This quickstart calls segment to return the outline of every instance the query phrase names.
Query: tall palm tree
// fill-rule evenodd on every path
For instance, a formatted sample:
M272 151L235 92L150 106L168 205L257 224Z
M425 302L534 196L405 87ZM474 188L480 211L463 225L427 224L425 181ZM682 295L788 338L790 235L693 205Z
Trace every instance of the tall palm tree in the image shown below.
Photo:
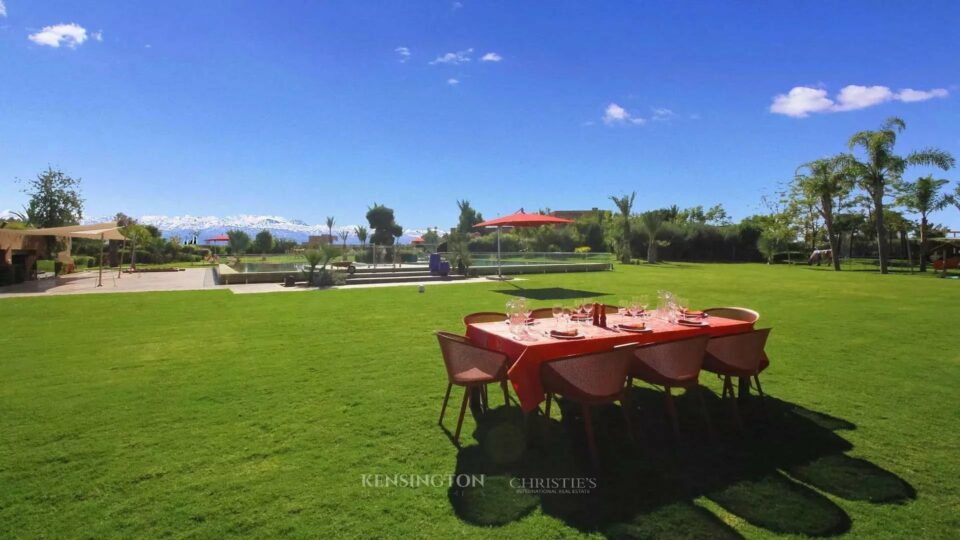
M609 196L621 213L623 217L623 231L621 247L621 262L625 264L630 264L632 256L630 246L630 216L636 193L635 191L628 195L624 195L623 197Z
M920 272L926 272L928 250L928 215L933 212L941 210L951 202L951 197L941 192L941 188L949 182L944 179L934 179L932 175L918 178L915 182L907 182L904 187L904 195L898 200L910 211L920 215Z
M326 225L328 229L328 237L331 244L333 244L334 240L334 236L332 230L335 223L335 218L331 216L326 218Z
M355 229L355 233L361 245L361 250L365 249L365 246L368 235L368 229L364 226L357 226Z
M646 212L640 215L640 222L643 232L646 236L648 241L647 258L647 263L657 263L657 258L658 236L663 228L665 221L665 217L663 212L654 210Z
M894 148L898 135L905 127L904 121L896 117L891 117L885 121L879 130L873 131L868 130L855 133L848 142L850 150L862 148L866 157L862 162L854 158L850 160L851 169L859 185L870 195L873 206L873 215L877 236L880 270L882 274L888 273L888 264L889 252L886 240L887 233L883 217L884 198L890 189L899 182L907 166L912 165L922 165L935 166L945 170L951 168L955 163L953 156L948 152L934 148L929 148L913 152L905 157L894 154Z
M349 237L350 233L348 229L343 229L338 232L338 236L341 241L342 245L342 249L343 259L346 260L347 256L347 241Z
M853 188L853 178L848 167L850 156L841 154L830 158L819 159L803 164L798 168L795 181L795 186L799 192L812 201L816 210L823 218L832 251L833 266L835 271L840 271L840 241L839 232L835 225L834 212L843 209L843 199L849 195Z

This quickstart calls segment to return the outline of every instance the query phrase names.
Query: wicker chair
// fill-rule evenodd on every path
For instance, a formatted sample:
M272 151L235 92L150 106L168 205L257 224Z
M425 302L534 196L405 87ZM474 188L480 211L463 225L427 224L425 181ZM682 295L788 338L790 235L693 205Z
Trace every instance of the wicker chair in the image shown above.
M507 387L507 371L510 366L508 358L504 354L474 345L468 338L447 332L437 331L436 335L438 339L448 378L448 384L438 424L442 423L452 386L455 385L465 387L453 443L459 445L459 437L466 409L471 397L472 390L476 389L484 409L487 407L486 386L491 383L499 382L504 395L505 402L509 407L509 395Z
M636 344L630 344L621 346L609 351L568 357L542 364L540 374L543 387L547 395L545 414L549 418L553 395L556 394L581 405L590 456L595 466L600 464L590 414L592 406L620 401L627 427L628 434L632 437L629 415L627 411L625 384Z
M547 319L553 317L553 308L539 308L533 310L531 316L535 319Z
M740 421L731 377L757 377L759 373L761 360L764 355L764 348L771 329L767 328L733 335L712 338L708 343L703 363L703 369L719 375L723 377L723 398L728 397L737 423L740 425ZM757 379L759 396L763 400L763 392Z
M699 386L698 379L709 340L709 336L704 335L686 339L663 343L653 344L636 349L630 370L628 386L632 385L633 379L639 379L650 384L663 387L667 413L672 423L674 434L679 436L679 428L676 410L672 395L672 388L682 388L697 395L704 420L711 432L712 428L704 400Z
M506 321L507 315L503 313L493 312L479 312L467 315L463 317L463 322L465 326L475 323L498 322Z

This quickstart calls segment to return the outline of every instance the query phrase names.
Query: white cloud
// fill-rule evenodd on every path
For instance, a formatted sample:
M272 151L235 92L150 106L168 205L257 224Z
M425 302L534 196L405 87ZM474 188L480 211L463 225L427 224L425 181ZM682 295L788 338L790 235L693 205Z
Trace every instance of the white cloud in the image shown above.
M500 55L494 52L487 52L481 59L482 62L499 62L503 59Z
M448 78L450 79L447 79L446 83L451 86L455 86L459 84L460 81L458 79L452 78Z
M909 103L924 101L935 98L943 98L949 95L946 89L938 88L927 91L910 89L905 89L894 93L889 87L877 85L873 86L849 85L841 89L834 99L829 98L826 89L800 86L792 88L788 93L775 96L769 110L773 113L799 118L805 117L812 113L842 112L863 109L894 100Z
M5 17L7 16L7 12L5 4L3 0L0 0L0 16Z
M849 85L841 89L836 98L836 104L833 110L840 111L846 111L862 109L876 105L890 100L894 98L894 94L888 87L882 86L871 86Z
M409 48L401 46L402 47L396 47L394 51L399 57L399 62L404 63L408 61L411 55Z
M474 50L473 48L466 49L468 50L447 53L438 57L433 61L428 63L432 65L439 64L445 64L456 65L467 62L471 60L470 56Z
M800 118L808 116L812 112L823 112L831 109L835 103L827 97L827 90L804 87L795 87L786 94L777 95L770 107L770 112Z
M665 108L652 108L652 120L657 121L664 121L668 120L676 115L671 109Z
M929 100L935 98L945 98L950 94L946 89L940 88L934 89L927 91L908 89L903 89L897 94L897 98L901 101L909 103Z
M602 119L605 124L609 125L624 124L629 123L639 125L645 124L646 120L640 117L633 117L626 109L615 103L610 103L606 108Z
M458 1L456 1L452 3L452 9L455 10L459 9L463 7L463 3Z
M59 48L62 43L71 48L75 48L85 42L88 38L86 29L74 23L45 26L41 31L28 36L30 40L40 45L44 45L56 48Z
M98 42L102 42L103 40L103 34L102 30L100 30L94 33L93 34L93 38Z

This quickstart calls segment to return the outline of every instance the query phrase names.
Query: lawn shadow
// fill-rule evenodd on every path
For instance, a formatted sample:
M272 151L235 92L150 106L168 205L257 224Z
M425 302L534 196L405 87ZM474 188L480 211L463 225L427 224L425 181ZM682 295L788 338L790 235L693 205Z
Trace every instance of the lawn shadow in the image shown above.
M529 289L525 289L517 287L513 289L504 289L493 291L498 293L513 296L517 296L533 300L543 301L552 300L570 300L603 296L608 296L608 293L554 287L550 288Z
M915 488L896 475L869 462L845 455L853 446L835 432L856 429L850 422L768 397L760 408L755 397L741 409L746 431L736 432L728 410L716 395L707 391L707 406L717 435L712 437L704 424L697 400L687 393L675 398L681 424L681 437L675 438L666 419L662 392L634 387L631 393L631 414L636 440L627 437L621 409L615 405L596 407L593 420L601 464L598 470L591 465L579 406L559 400L560 418L534 413L525 419L517 407L499 407L485 413L457 456L456 474L485 474L484 486L450 489L447 495L458 518L477 526L499 526L522 518L537 508L583 532L600 533L613 538L666 537L742 538L741 534L694 501L703 496L755 526L779 533L826 537L844 533L852 527L849 515L820 491L845 499L878 503L901 503L916 498Z

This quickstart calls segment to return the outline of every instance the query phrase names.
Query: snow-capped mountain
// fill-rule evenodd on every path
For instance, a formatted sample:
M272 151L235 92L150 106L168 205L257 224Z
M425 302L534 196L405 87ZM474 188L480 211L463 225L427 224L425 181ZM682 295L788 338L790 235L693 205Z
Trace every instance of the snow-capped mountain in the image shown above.
M224 234L229 230L240 229L252 236L262 230L269 230L275 237L304 242L312 235L324 235L329 232L325 224L309 224L303 221L276 216L250 215L241 215L221 217L215 216L175 216L147 215L137 218L138 222L145 225L152 225L160 229L164 237L178 236L191 239L194 234L198 234L201 242L207 238ZM398 243L405 244L426 232L426 228L404 229L404 234ZM333 227L334 235L345 229L351 233L348 243L359 243L354 235L355 225L338 225ZM112 220L112 217L84 220L85 223L95 223Z

